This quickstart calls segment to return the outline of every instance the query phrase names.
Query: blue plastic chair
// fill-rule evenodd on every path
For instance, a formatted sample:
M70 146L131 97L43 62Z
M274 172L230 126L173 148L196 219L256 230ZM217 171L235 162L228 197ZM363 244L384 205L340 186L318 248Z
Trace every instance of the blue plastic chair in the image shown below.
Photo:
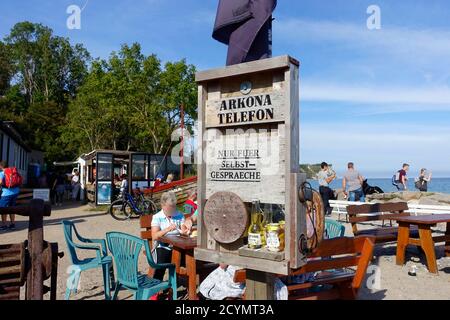
M325 219L325 234L327 239L339 238L345 236L345 226L336 221L329 219Z
M175 268L175 264L156 264L152 257L148 241L139 238L131 235L117 232L111 232L106 235L109 249L114 259L116 267L116 282L113 300L116 300L118 293L122 287L133 292L135 300L148 300L154 295L161 291L172 288L172 292L173 300L177 300L177 289ZM167 268L169 271L169 280L165 282L152 278L138 272L138 261L142 248L146 253L147 261L150 267L154 269L163 269Z
M89 269L102 268L103 276L105 299L110 301L111 295L111 288L114 283L114 277L112 257L108 256L106 242L104 239L88 239L81 237L77 231L73 222L69 221L62 221L64 230L64 234L70 257L72 264L72 270L66 291L65 299L69 300L71 293L76 293L78 287L80 275L81 272ZM95 251L97 257L82 259L78 258L77 249ZM83 244L75 243L73 237L75 235L77 240Z

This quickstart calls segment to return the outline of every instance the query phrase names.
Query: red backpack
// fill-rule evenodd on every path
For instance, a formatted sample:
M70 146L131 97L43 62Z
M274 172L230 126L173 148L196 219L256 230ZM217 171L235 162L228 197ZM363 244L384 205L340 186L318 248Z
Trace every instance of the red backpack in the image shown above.
M11 188L19 187L23 184L23 180L22 176L18 172L16 167L11 167L13 168L5 168L3 171L5 177L4 180L4 185L5 187L10 189Z

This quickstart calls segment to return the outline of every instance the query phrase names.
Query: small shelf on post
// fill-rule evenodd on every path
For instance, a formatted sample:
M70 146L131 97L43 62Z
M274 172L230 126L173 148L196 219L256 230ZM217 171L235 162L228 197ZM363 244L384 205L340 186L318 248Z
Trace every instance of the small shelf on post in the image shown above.
M257 250L248 248L247 246L244 246L239 249L239 256L249 257L254 258L280 262L285 260L285 252L276 252L270 251L266 248L258 249Z

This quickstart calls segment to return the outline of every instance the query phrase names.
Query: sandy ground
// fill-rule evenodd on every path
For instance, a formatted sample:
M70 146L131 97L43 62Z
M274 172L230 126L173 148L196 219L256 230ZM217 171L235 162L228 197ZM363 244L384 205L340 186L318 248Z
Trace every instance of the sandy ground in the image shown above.
M366 283L360 291L360 299L373 300L380 300L384 299L393 300L405 299L409 300L432 299L450 299L450 258L445 258L443 244L439 244L437 248L438 265L440 271L439 275L433 275L427 272L424 258L415 247L409 247L407 251L407 265L398 267L395 263L395 245L377 246L375 253L375 258L369 270ZM67 219L77 223L77 228L82 236L89 238L104 238L107 231L119 231L139 236L140 230L138 220L123 222L117 221L105 213L91 211L89 206L80 207L71 205L60 208L53 208L52 216L45 219L45 225L44 236L47 241L59 243L60 250L65 252L64 258L60 259L58 279L58 299L63 299L68 275L66 271L70 265L70 261L64 239L61 221ZM93 300L104 299L101 269L84 271L81 276L81 290L70 298L74 300ZM0 243L19 243L27 238L28 219L21 217L17 217L17 230L5 232L0 231ZM408 276L408 271L412 265L416 265L418 268L417 277ZM130 299L131 295L126 290L119 293L119 299ZM146 272L145 258L140 260L140 270ZM347 235L352 236L350 225L346 225Z

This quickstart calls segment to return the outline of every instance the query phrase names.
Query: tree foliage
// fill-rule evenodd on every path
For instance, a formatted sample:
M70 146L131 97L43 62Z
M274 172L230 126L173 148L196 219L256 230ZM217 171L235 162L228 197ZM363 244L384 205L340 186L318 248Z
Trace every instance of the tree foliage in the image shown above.
M100 148L105 149L144 151L159 153L165 152L170 145L170 134L179 126L181 105L186 109L186 125L190 130L196 117L197 101L197 90L194 77L196 67L187 64L185 60L163 63L154 55L144 55L139 44L123 45L119 52L112 52L108 60L97 59L92 60L88 51L80 44L72 45L68 39L54 35L51 29L41 24L20 21L0 43L0 120L14 120L24 134L24 139L32 148L44 151L48 162L72 159L81 153Z
M108 61L98 60L93 63L89 74L69 108L68 119L69 124L66 139L79 146L81 151L96 149L131 150L148 151L156 153L164 153L170 145L170 138L172 133L180 124L180 117L181 105L185 107L187 127L192 126L196 116L197 92L194 78L195 74L195 67L187 64L184 60L175 63L170 62L162 66L161 61L154 55L144 56L138 43L131 46L123 45L119 53L112 53Z

